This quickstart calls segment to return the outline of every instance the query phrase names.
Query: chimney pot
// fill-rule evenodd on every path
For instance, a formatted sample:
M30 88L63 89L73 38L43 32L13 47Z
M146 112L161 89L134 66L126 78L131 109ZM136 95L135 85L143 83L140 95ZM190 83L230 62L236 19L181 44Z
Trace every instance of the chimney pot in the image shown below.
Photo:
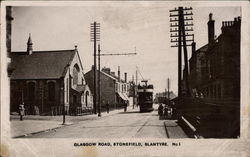
M125 71L124 76L124 81L127 82L127 73Z
M118 81L120 81L120 66L118 66Z
M207 24L208 24L208 43L212 43L214 40L215 31L214 30L214 22L215 22L212 18L212 13L210 13L209 16L209 20Z
M209 15L209 19L211 22L212 19L212 15L214 14L210 13Z

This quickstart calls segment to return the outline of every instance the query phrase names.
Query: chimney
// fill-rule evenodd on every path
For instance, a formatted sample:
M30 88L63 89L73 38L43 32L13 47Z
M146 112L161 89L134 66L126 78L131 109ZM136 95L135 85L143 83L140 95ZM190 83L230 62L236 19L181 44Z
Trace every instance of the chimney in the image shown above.
M194 42L192 42L192 56L196 55L195 54L196 48L196 43Z
M118 66L118 81L120 81L120 66Z
M27 44L27 54L30 55L32 54L33 49L32 45L33 45L31 38L31 37L30 33L29 36Z
M124 76L124 80L126 84L127 81L127 73L125 71Z
M212 15L214 14L210 13L209 16L209 20L207 24L208 24L208 43L212 43L214 40L215 33L214 30L214 25L215 21L212 19Z

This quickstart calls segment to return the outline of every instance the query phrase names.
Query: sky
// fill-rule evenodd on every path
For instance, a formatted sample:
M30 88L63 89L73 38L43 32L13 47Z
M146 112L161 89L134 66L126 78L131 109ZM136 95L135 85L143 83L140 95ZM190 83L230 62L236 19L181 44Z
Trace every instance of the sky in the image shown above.
M163 92L167 84L167 78L170 78L170 89L177 94L178 74L178 48L171 48L170 35L169 10L179 6L168 5L168 2L133 2L128 1L120 3L112 2L112 4L107 2L99 2L98 4L78 6L19 6L13 7L12 40L12 51L26 51L28 37L30 32L32 38L34 51L56 50L73 49L76 44L83 65L84 73L88 72L93 64L93 42L90 41L90 24L95 21L100 23L101 29L101 53L134 53L136 48L137 55L123 56L105 56L101 57L101 67L110 67L117 75L118 66L120 66L121 73L121 77L124 78L124 72L128 72L128 80L131 80L133 75L135 76L136 66L140 72L137 79L148 79L149 83L154 85L155 92ZM207 31L208 14L213 12L213 18L215 21L215 33L217 37L221 32L222 21L231 21L236 17L241 15L241 7L217 7L201 6L197 7L193 6L193 10L194 36L197 50L208 42ZM190 48L188 48L188 56L191 56Z

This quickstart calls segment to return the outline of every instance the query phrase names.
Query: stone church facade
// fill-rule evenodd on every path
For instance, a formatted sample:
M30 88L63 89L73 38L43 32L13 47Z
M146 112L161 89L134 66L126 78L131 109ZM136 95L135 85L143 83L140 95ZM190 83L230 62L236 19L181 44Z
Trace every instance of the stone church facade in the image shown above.
M26 110L26 114L54 115L63 114L63 107L65 107L66 114L74 114L74 115L86 112L91 112L93 107L93 100L91 92L88 85L86 83L84 76L82 64L78 52L77 47L71 50L45 51L33 51L31 37L29 37L27 44L27 52L10 52L11 61L10 68L11 66L10 81L10 112L17 112L19 103L24 103Z

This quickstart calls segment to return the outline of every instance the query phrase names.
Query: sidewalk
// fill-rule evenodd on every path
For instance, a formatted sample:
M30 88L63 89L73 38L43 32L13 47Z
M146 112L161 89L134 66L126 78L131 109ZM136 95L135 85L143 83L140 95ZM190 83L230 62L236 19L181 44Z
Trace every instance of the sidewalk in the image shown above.
M119 113L124 112L124 109L116 109L118 110L113 110L109 112L109 115L106 111L101 113L101 117L98 117L98 114L94 114L79 116L68 116L68 115L65 117L66 121L65 125L62 125L63 120L63 116L62 115L58 116L48 116L30 115L24 116L24 120L22 121L19 120L19 116L17 115L10 115L11 136L15 138L22 137L24 137L41 132L52 130L55 130L66 125L71 125L72 125L85 120L94 120L101 119L99 118L110 116ZM137 109L133 109L131 105L127 108L127 112L132 111Z
M164 121L164 124L168 138L188 138L188 137L181 127L179 125L177 122L177 120L168 120Z

